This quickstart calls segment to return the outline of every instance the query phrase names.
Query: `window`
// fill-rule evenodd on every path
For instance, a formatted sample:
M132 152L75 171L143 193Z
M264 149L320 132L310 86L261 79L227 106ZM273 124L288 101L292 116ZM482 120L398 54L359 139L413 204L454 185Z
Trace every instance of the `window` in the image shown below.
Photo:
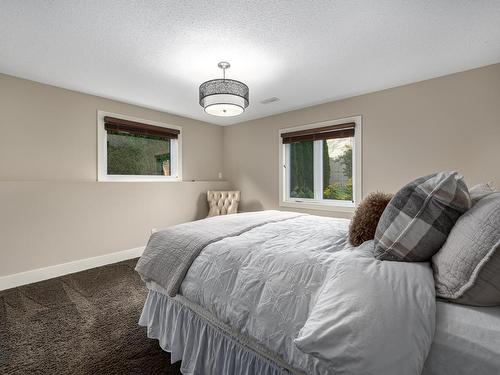
M179 127L117 115L98 112L98 181L177 181L181 180L179 155L181 134Z
M352 211L361 196L361 116L351 118L326 122L319 124L314 124L288 129L280 130L280 206L294 207L340 211Z

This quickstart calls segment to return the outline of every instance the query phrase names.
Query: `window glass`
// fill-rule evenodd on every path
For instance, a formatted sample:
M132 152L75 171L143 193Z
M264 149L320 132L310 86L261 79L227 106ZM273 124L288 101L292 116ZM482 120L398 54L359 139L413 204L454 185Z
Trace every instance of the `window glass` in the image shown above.
M289 145L290 149L290 180L289 193L291 198L307 198L314 199L314 156L313 141L302 141L304 142L293 143Z
M156 175L171 176L171 157L170 153L171 147L171 141L165 138L152 136L127 134L118 132L107 131L107 175Z
M347 138L331 139L322 141L323 169L323 199L353 201L352 158L352 153L353 137Z

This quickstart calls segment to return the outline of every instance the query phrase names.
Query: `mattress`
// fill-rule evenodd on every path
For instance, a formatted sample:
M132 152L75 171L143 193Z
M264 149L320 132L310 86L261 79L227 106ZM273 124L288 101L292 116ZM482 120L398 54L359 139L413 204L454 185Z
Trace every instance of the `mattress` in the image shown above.
M500 374L500 307L473 307L443 302L437 302L437 318L435 335L432 346L424 367L423 375L463 375L468 374L481 375Z

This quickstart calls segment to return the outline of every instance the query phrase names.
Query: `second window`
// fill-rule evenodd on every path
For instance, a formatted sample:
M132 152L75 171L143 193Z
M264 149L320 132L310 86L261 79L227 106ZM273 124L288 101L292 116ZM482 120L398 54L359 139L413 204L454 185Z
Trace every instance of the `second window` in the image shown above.
M297 203L315 204L320 205L353 207L356 195L355 184L359 181L355 181L353 154L355 146L355 132L356 124L352 122L330 125L322 127L291 131L285 130L280 133L283 146L283 156L284 178L282 203L288 203L293 205Z

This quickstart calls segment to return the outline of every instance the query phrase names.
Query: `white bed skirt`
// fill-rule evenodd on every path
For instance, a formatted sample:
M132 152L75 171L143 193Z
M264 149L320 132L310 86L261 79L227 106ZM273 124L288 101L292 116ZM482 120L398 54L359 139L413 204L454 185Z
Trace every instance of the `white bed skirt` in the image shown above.
M194 313L191 309L159 292L150 290L139 321L139 325L147 327L147 334L149 338L158 339L161 349L171 353L171 363L182 361L181 370L182 374L217 374L226 375L240 374L245 375L262 374L277 375L288 374L288 372L225 334L218 328L202 317Z

